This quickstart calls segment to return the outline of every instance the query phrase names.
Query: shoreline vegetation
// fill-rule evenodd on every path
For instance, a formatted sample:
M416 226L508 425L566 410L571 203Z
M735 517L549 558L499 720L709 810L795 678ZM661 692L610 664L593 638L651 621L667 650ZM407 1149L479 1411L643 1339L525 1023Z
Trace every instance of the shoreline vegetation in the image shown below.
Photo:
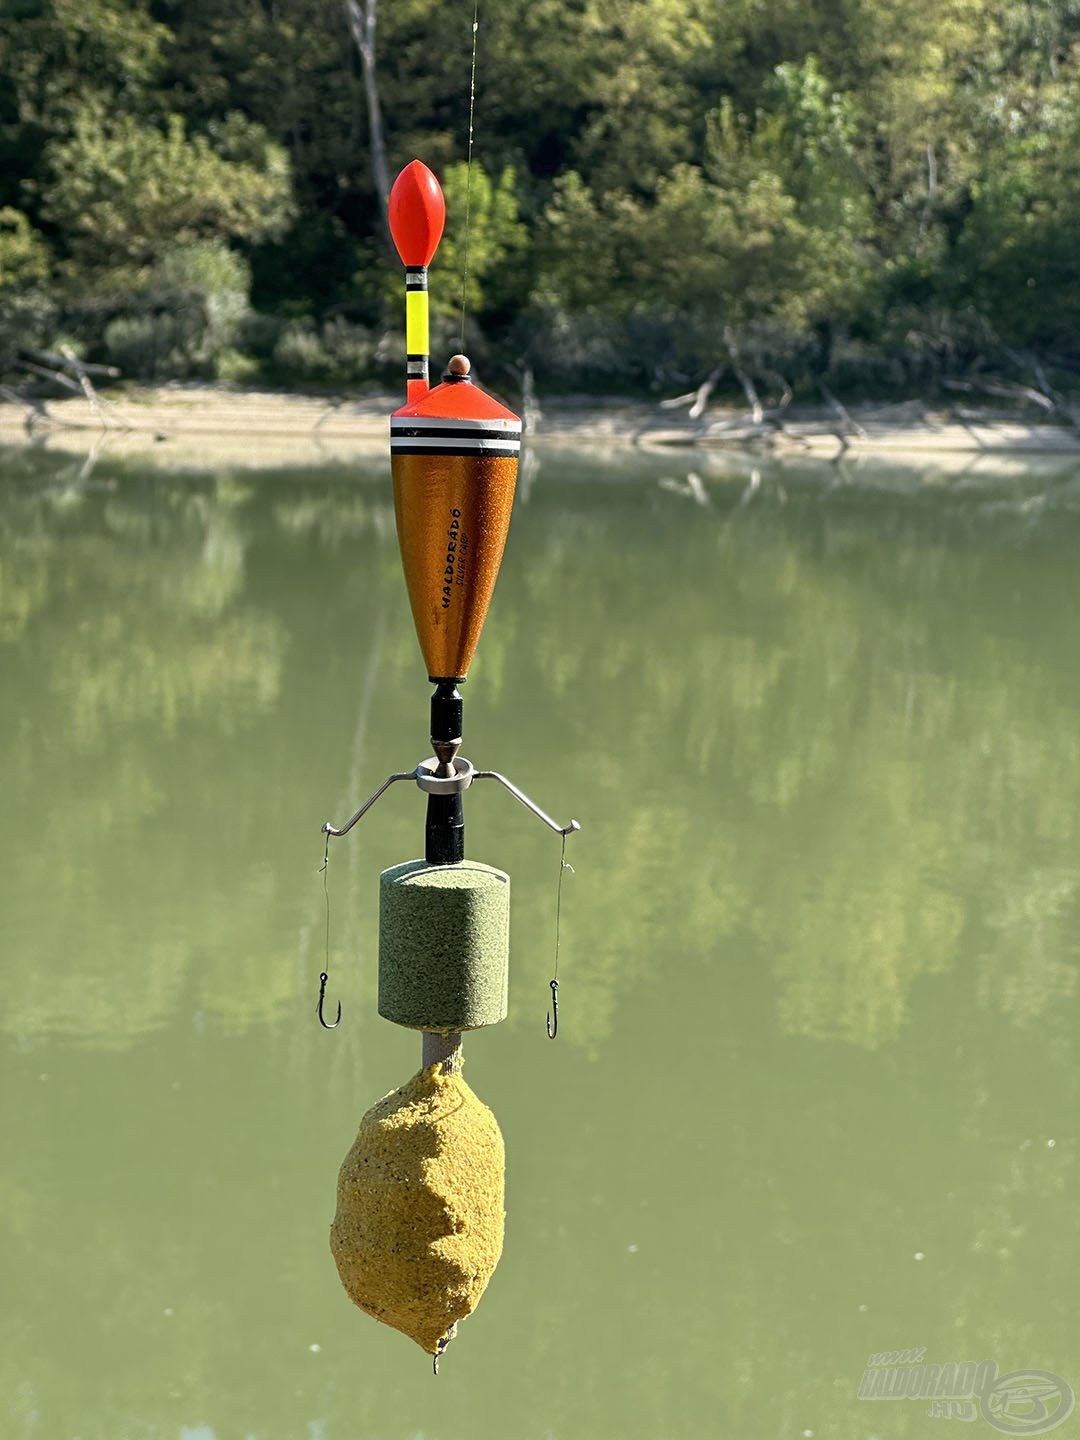
M525 408L529 443L540 452L555 448L597 458L604 452L693 450L834 461L880 457L894 463L930 463L935 470L1003 469L1041 457L1080 458L1080 427L1048 417L1039 421L1007 407L936 407L922 402L796 405L770 410L753 401L746 407L685 408L640 399L581 397L547 397ZM399 394L308 394L199 383L127 388L119 394L101 393L89 382L81 394L59 399L27 399L8 390L0 400L0 444L32 443L84 454L107 447L160 465L225 462L246 467L303 463L377 455L386 447L387 417L402 402Z
M402 272L385 223L391 177L415 156L437 173L447 200L447 227L430 267L432 353L464 349L492 389L526 404L535 390L545 413L535 432L593 444L598 433L645 442L856 450L921 440L937 450L1065 446L1080 423L1080 6L1073 0L853 0L844 6L664 0L544 6L511 0L475 7L408 0L228 0L25 0L0 12L0 379L6 397L87 396L88 377L123 410L136 404L123 386L193 384L353 396L396 391L405 367ZM326 400L323 436L363 411ZM550 396L633 398L577 405Z

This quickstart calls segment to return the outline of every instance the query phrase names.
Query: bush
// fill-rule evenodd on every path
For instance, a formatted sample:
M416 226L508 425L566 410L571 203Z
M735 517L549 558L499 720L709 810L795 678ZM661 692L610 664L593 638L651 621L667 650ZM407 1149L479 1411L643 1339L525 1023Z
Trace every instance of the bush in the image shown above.
M32 226L26 215L13 207L0 207L0 290L24 286L42 281L47 277L50 267L50 258L48 248L43 238Z
M375 359L376 343L370 330L339 317L325 322L318 328L309 320L291 322L282 331L274 347L271 364L274 376L284 382L335 385L354 384L371 376Z
M112 320L106 327L104 339L110 361L119 367L126 376L150 379L166 378L187 373L184 353L182 328L178 317L165 313L139 315L121 315Z
M70 249L88 269L151 264L168 243L187 244L210 236L257 240L279 235L293 213L290 167L284 149L270 141L264 129L233 113L204 134L188 135L183 117L171 115L164 129L124 114L107 120L98 107L88 106L77 114L71 135L46 146L50 175L44 189L44 215L67 235Z
M26 346L42 349L54 349L57 337L62 334L61 317L56 306L48 295L41 288L33 288L13 294L9 292L0 297L0 372L8 372L12 381L25 382L25 373L10 370L11 362L18 351Z
M149 379L201 377L219 378L224 363L235 379L236 343L249 313L250 273L246 261L219 239L176 246L166 251L133 298L132 310L116 315L104 329L104 345L110 359L128 375Z

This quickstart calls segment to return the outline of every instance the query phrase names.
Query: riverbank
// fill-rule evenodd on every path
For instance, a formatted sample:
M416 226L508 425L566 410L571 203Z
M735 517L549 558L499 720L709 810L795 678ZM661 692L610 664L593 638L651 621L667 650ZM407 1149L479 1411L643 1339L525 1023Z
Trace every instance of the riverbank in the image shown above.
M748 451L828 460L874 456L897 460L932 461L935 468L968 468L977 461L995 468L1039 456L1080 459L1080 430L1063 425L1028 422L1004 411L962 409L934 410L916 401L836 410L798 406L756 421L745 411L715 407L699 419L640 400L558 398L544 399L528 418L530 443L542 451L548 448L619 452L625 448ZM311 463L381 452L387 440L386 416L401 402L397 394L352 397L304 395L206 385L170 385L126 390L113 399L103 394L93 403L82 397L20 403L13 397L0 403L0 443L36 442L82 454L106 444L112 451L151 456L167 463L252 465Z

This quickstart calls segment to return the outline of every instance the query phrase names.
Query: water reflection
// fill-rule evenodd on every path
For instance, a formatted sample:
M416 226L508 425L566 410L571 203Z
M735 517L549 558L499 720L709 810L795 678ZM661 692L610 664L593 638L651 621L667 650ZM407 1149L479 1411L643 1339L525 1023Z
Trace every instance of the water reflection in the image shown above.
M989 504L795 493L786 505L744 510L731 486L712 486L713 514L699 515L642 478L623 487L582 476L542 487L522 511L470 699L471 748L541 777L545 796L590 814L590 899L575 915L576 945L590 958L577 982L571 1043L599 1044L610 1032L621 991L656 974L643 935L672 954L709 953L717 937L748 935L770 956L778 1021L789 1032L879 1047L903 1026L911 986L954 965L961 936L978 933L976 995L1020 1024L1042 1018L1076 988L1067 937L1077 932L1076 874L1055 848L1072 843L1080 774L1077 671L1066 663L1073 616L1059 598L1071 563L1071 527L1047 526L1019 543L998 495ZM13 935L40 963L18 966L6 1024L22 1037L55 1029L114 1045L168 1018L190 977L206 1007L238 1026L279 1015L296 995L295 913L309 888L307 868L278 866L338 789L375 616L392 617L367 721L374 736L344 803L423 747L423 683L401 607L391 507L379 473L141 478L99 463L94 489L73 495L32 472L9 479L0 500L4 544L3 645L10 674L2 722ZM489 798L475 828L541 866L539 847ZM524 899L521 932L542 934L551 897L546 883Z
M13 452L0 472L0 779L5 975L2 1103L17 1155L0 1181L14 1247L0 1377L16 1435L302 1434L646 1436L699 1433L719 1410L738 1433L869 1435L880 1415L853 1400L867 1352L918 1344L1068 1372L1075 1153L1080 676L1075 665L1077 481L1034 476L922 491L913 477L760 470L758 481L666 460L588 469L546 457L521 508L468 693L468 754L516 777L550 809L582 817L565 894L559 1041L544 1038L558 847L504 795L474 794L469 849L515 875L511 1018L470 1046L470 1082L497 1114L511 1149L508 1247L498 1275L441 1380L436 1413L407 1355L339 1300L324 1239L337 1163L366 1104L415 1070L412 1040L373 1018L376 871L417 851L422 811L412 792L394 796L331 856L331 968L345 1022L326 1038L312 1015L324 949L318 825L426 752L426 689L403 590L384 469L146 475L104 455L89 472L46 453ZM890 1435L924 1434L919 1408L893 1406Z

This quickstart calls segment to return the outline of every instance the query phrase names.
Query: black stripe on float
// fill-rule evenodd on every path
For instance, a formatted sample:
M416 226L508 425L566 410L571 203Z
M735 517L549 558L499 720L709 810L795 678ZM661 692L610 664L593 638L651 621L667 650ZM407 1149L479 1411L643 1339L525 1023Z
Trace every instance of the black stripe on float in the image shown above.
M427 353L422 352L414 354L407 354L406 359L408 363L418 362L422 362L426 365L428 363L429 357Z
M452 437L463 440L500 440L507 443L520 441L520 431L510 430L456 427L451 424L444 426L410 426L393 421L391 428L391 437L393 441L399 438L414 439Z
M391 454L434 456L482 456L513 458L519 457L520 449L519 445L509 446L505 445L497 446L491 445L483 447L478 445L470 446L449 444L437 447L416 445L405 442L400 443L391 441Z
M426 268L407 268L405 272L405 278L406 290L428 290L428 273Z

